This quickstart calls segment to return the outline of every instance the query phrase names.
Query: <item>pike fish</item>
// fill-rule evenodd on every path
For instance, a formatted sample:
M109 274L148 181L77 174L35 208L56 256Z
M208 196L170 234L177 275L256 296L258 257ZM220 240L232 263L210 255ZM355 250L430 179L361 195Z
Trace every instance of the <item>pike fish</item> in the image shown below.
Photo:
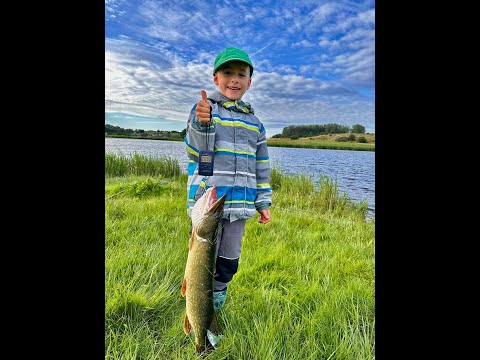
M184 319L183 327L185 334L189 335L193 328L195 339L195 349L198 354L212 349L212 345L209 340L208 331L214 334L218 334L218 326L213 305L213 294L216 248L216 237L222 215L226 194L217 200L216 186L214 185L205 192L196 202L191 212L192 227L185 273L181 291L182 296L186 298L186 313Z

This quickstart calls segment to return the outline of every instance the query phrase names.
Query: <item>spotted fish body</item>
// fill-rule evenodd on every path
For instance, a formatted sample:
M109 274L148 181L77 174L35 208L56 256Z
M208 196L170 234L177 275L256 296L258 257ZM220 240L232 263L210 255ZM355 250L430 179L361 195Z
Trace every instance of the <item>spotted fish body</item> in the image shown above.
M191 212L192 226L192 232L189 243L189 249L184 279L182 286L182 296L186 297L186 312L183 326L184 332L188 335L193 328L195 336L195 346L196 352L201 353L211 347L207 337L207 330L218 335L218 327L213 306L213 287L215 267L216 243L216 235L222 215L226 194L217 200L216 185L207 190L196 202Z

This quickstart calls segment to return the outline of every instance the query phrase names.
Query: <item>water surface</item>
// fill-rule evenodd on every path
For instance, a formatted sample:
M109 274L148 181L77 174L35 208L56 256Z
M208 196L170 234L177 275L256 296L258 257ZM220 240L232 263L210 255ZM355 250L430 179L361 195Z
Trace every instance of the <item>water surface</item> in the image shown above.
M280 167L286 174L297 174L302 172L307 175L311 176L316 183L322 174L336 181L340 192L346 192L351 199L357 202L364 200L368 201L368 217L374 216L375 210L375 152L368 151L337 150L297 148L269 147L269 154L272 166ZM167 156L177 160L182 170L186 173L188 161L185 143L178 141L114 138L105 138L105 151L131 156L135 153L153 156Z

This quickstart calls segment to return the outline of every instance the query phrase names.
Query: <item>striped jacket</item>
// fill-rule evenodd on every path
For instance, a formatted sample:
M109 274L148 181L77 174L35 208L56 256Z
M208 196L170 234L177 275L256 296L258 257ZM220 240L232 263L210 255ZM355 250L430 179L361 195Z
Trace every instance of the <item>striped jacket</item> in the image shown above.
M227 194L224 206L223 218L233 221L239 219L248 219L255 215L256 210L271 207L272 189L270 185L270 166L264 126L254 114L254 110L249 104L242 101L232 101L217 91L210 95L208 99L212 109L212 120L209 127L205 124L200 124L195 115L196 103L192 109L188 119L185 140L187 152L189 159L187 189L187 213L191 217L191 209L197 200L207 188L216 185L218 197ZM214 171L212 176L206 176L198 175L198 152L205 149L208 137L208 149L214 151Z

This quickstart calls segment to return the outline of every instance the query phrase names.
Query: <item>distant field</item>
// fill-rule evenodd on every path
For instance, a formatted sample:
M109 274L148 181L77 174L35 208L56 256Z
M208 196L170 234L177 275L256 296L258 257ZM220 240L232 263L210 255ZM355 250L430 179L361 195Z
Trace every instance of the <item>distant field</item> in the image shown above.
M340 137L347 137L351 134L334 134L330 135L322 135L311 137L300 138L292 141L290 138L268 138L267 141L268 146L277 147L287 147L308 148L327 149L350 150L356 150L375 151L375 134L354 134L357 140L358 136L363 136L367 139L367 143L358 143L356 139L355 141L340 142L334 140ZM123 135L105 135L105 137L118 138L144 139L151 140L183 141L183 138L159 138Z
M375 134L353 134L358 140L358 137L363 136L367 139L367 143L358 143L357 140L352 141L342 142L336 141L337 138L342 137L347 137L351 134L333 134L329 135L323 135L301 138L293 140L289 138L268 138L267 141L268 146L277 147L295 147L310 148L331 149L356 150L375 151Z

